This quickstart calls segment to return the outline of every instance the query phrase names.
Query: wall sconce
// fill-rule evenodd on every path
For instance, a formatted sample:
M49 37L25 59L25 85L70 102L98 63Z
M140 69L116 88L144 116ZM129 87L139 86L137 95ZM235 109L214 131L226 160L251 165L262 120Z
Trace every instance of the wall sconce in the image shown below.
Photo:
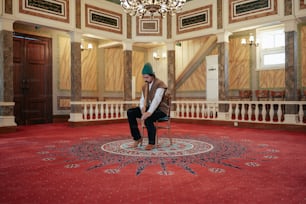
M93 49L93 46L90 42L89 44L88 42L87 47L84 47L82 43L81 45L80 48L81 46L81 51Z
M167 57L166 53L163 53L161 57L159 54L160 53L154 52L153 53L153 57L155 60L159 60L160 58L165 59Z
M245 38L242 38L241 40L241 44L244 45L249 44L247 45L253 46L253 45L257 47L258 45L259 47L259 44L256 40L255 42L255 38L251 32L250 34L248 42Z

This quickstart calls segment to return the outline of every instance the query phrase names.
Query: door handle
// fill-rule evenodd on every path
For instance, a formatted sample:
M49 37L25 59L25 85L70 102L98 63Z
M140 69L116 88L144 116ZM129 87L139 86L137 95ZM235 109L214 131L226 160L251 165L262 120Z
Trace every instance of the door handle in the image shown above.
M29 89L29 80L25 79L23 79L21 84L21 88L24 89Z

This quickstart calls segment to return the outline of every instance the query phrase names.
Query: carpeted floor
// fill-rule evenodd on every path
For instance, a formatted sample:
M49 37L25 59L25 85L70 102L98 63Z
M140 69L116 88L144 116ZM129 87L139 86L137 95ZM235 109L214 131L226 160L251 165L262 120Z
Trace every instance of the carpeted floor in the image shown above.
M305 132L270 130L191 124L172 123L172 135L175 143L169 147L169 141L165 133L161 131L160 147L151 151L145 151L142 146L135 149L128 148L131 140L127 123L108 125L102 125L72 128L65 123L18 127L18 132L0 135L0 203L45 203L117 203L210 203L236 203L295 204L306 203L306 137Z

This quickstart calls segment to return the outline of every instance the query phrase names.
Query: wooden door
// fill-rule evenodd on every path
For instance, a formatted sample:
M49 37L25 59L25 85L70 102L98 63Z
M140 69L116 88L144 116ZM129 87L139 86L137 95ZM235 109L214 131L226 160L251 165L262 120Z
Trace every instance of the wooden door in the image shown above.
M41 37L19 34L15 34L14 38L14 94L16 123L19 125L30 124L47 123L52 122L52 74L51 39Z

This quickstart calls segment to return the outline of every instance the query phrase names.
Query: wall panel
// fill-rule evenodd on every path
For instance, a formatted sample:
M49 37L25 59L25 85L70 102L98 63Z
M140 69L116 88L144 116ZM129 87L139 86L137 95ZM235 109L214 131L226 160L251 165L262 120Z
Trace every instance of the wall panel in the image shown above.
M246 46L242 46L240 42L241 42L241 38L239 37L234 37L236 38L231 38L229 46L229 89L250 89L250 72L251 74L250 67L250 49L251 49L248 45Z
M105 62L105 79L104 77L105 85L105 91L110 92L122 92L124 87L123 80L123 55L122 48L108 48L106 49L105 50L105 54L104 58Z
M284 90L285 86L285 70L283 69L278 69L276 70L272 70L260 71L259 76L259 88L266 89L283 88Z

